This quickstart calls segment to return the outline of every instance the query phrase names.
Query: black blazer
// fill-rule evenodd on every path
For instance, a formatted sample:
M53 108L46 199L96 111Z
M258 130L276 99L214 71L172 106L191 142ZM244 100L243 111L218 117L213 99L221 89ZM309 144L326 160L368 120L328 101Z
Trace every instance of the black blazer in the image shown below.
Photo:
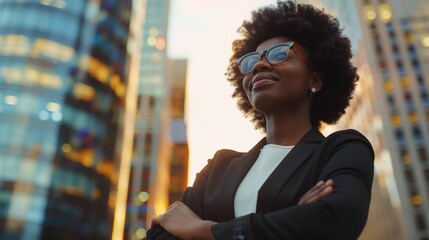
M370 143L363 135L354 130L346 130L337 132L325 138L315 127L308 132L280 163L259 190L256 213L236 218L234 214L234 197L239 185L257 158L261 149L267 143L265 138L258 143L247 153L241 153L230 150L219 150L198 175L193 185L187 188L181 200L203 219L219 222L212 226L212 232L216 239L346 239L357 239L366 223L369 208L373 175L373 164L374 154ZM319 181L332 179L334 183L334 193L316 202L301 205L297 205L300 198ZM159 226L154 226L148 232L148 239L177 239Z

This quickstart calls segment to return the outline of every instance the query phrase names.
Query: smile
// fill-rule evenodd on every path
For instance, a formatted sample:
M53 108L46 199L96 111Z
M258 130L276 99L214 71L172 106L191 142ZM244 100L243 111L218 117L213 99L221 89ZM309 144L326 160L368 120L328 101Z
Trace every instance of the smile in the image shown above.
M254 90L261 87L272 84L277 82L276 80L268 79L263 79L259 80L252 85L252 90Z
M249 89L252 90L265 86L270 85L277 82L278 80L278 78L268 73L259 73L255 75L249 85Z

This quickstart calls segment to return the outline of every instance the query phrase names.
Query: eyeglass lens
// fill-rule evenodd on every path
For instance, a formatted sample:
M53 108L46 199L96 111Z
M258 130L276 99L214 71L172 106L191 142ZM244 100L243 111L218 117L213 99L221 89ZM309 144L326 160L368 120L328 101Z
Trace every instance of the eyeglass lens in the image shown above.
M287 44L283 44L277 45L273 47L266 52L265 56L267 60L270 64L279 64L283 62L287 59L292 44L286 43ZM260 59L261 57L265 52L266 51L262 52L257 52L251 53L245 56L240 62L240 71L244 74L250 73L253 69L256 64Z

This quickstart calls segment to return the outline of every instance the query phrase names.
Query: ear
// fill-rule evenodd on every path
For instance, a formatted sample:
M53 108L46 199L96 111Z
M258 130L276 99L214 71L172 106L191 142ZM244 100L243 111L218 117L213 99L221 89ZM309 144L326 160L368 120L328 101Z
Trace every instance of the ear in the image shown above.
M320 91L323 87L323 79L322 74L321 74L318 72L313 72L312 75L310 83L310 89L315 87L316 91Z

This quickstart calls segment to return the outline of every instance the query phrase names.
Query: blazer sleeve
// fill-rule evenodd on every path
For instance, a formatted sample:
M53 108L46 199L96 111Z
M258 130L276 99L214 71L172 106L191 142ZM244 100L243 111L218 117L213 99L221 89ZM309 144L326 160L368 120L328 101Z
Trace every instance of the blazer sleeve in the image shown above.
M364 227L366 222L369 208L373 175L373 164L374 154L370 142L360 141L349 141L337 147L320 174L320 178L325 180L332 179L334 183L334 192L320 200L309 204L298 205L272 212L251 214L228 221L212 225L212 231L216 239L357 239Z
M192 187L187 187L185 191L180 200L185 204L197 215L201 218L203 218L203 211L204 193L207 180L210 172L212 168L214 159L220 154L219 150L212 159L209 159L207 164L197 175ZM147 240L177 240L178 238L169 233L165 229L158 225L152 225L147 234Z

